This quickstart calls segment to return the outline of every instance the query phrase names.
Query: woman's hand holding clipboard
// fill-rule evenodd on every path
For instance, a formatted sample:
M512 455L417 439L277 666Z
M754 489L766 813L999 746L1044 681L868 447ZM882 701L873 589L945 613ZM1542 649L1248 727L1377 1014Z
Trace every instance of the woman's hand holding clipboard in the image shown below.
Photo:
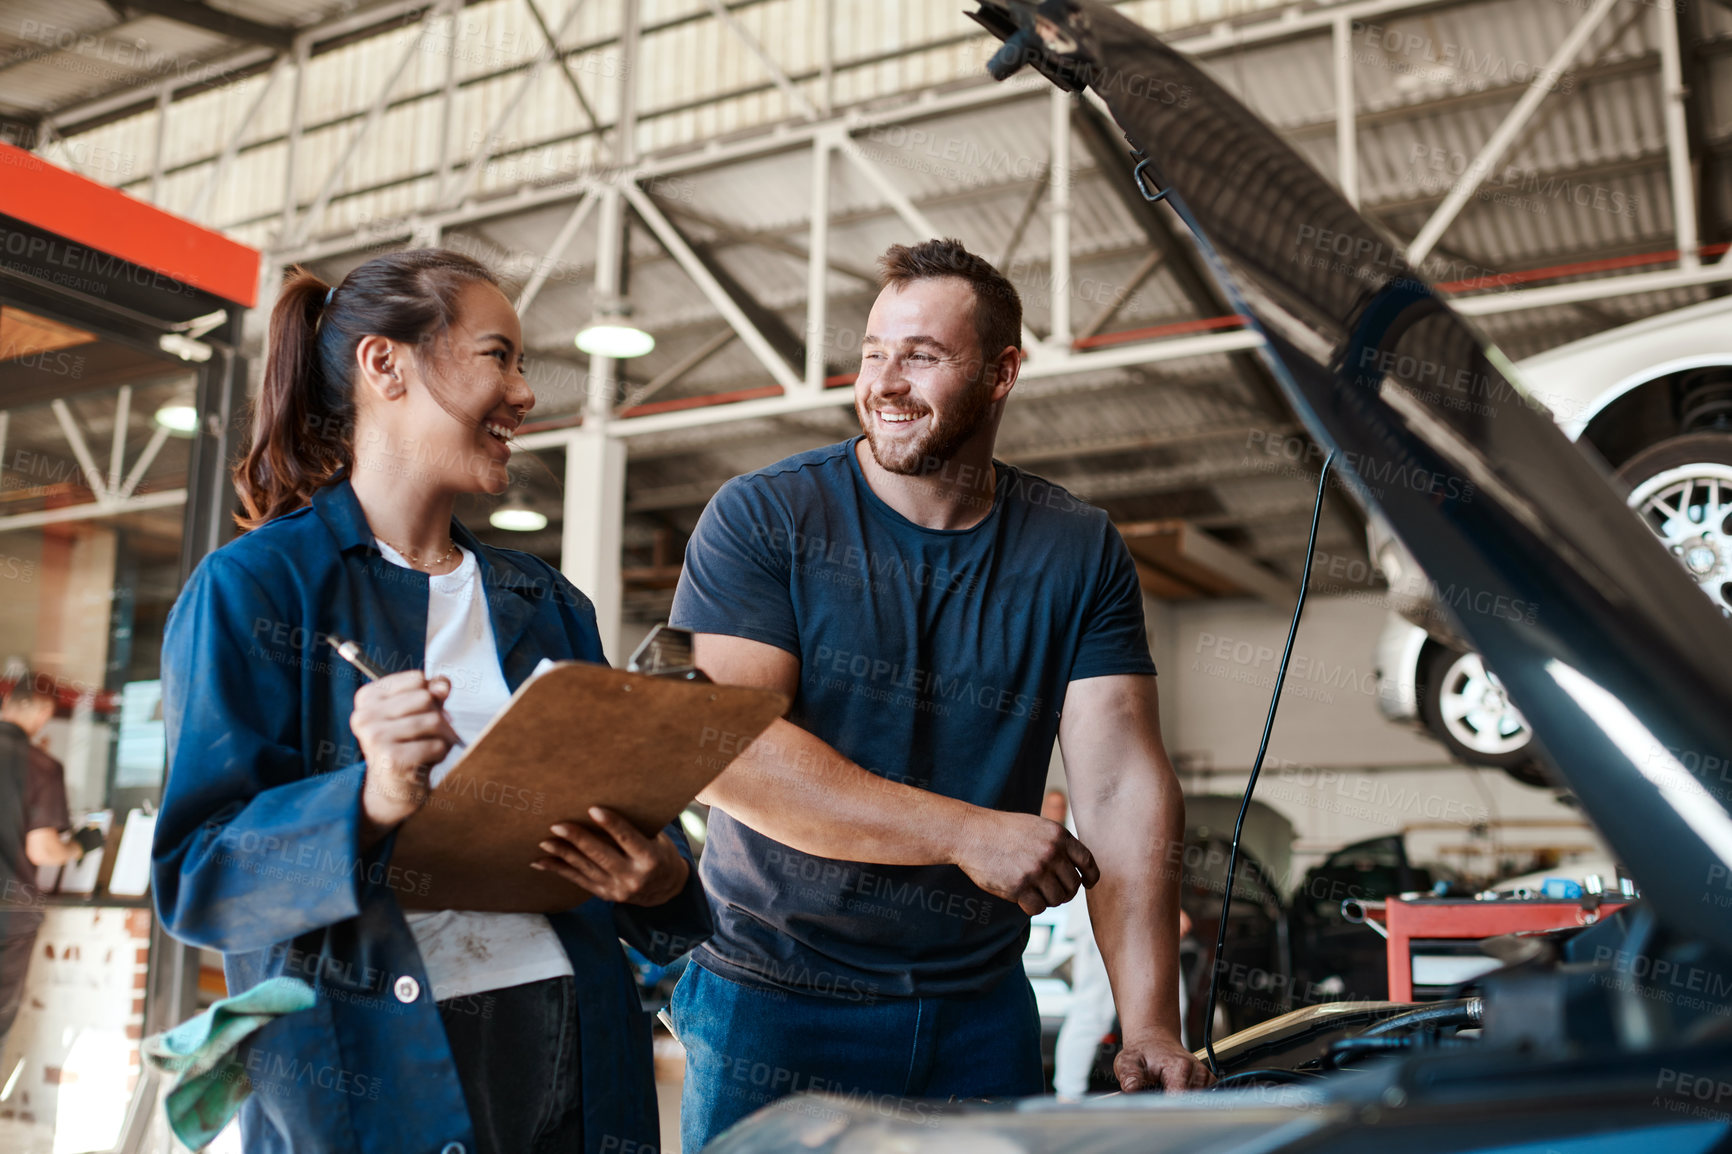
M520 685L504 711L475 739L397 836L392 861L409 878L399 895L404 908L547 913L571 908L594 896L644 905L687 876L667 859L660 830L789 707L787 697L767 690L714 684L671 662L660 677L580 662L562 662L543 669ZM551 827L568 828L569 836L549 838Z
M550 856L530 863L531 868L548 871L606 901L650 907L661 905L679 893L686 883L691 869L665 831L648 838L620 815L600 806L591 806L587 814L597 828L591 829L573 822L558 822L551 827L552 837L539 845Z

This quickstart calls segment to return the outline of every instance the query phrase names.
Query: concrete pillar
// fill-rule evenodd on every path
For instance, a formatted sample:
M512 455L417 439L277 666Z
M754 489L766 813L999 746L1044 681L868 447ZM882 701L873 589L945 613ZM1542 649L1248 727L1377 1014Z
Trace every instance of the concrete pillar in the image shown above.
M561 564L562 572L595 603L600 637L609 660L618 666L628 655L619 650L622 593L621 556L627 456L624 441L607 435L605 420L595 420L575 430L567 443Z

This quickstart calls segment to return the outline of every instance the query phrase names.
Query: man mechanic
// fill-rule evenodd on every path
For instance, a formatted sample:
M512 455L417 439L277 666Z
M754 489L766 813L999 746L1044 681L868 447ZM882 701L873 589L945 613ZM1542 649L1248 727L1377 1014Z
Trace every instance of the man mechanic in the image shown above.
M1103 511L992 456L997 428L1021 367L1021 300L996 268L951 239L889 248L867 326L853 399L864 434L732 479L712 500L691 537L670 620L695 634L695 660L716 682L774 688L793 706L699 797L713 807L702 867L717 934L696 952L673 997L673 1024L687 1052L681 1146L694 1152L746 1114L782 1095L812 1090L853 1095L880 1110L914 1109L907 1099L1031 1095L1043 1090L1037 1007L1020 962L1030 916L1089 887L1088 902L1120 1012L1125 1046L1114 1068L1123 1089L1201 1087L1209 1075L1181 1044L1177 1009L1178 849L1183 843L1183 799L1162 743L1140 589L1130 553ZM1055 736L1062 751L1079 837L1038 814Z

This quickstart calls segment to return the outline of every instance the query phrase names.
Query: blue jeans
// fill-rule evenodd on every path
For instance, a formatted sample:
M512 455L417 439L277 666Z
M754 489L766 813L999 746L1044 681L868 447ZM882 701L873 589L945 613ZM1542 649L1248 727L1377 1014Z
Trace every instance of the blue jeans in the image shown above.
M745 985L721 977L695 963L687 967L674 992L670 1010L674 1029L687 1054L681 1116L682 1150L695 1154L723 1131L757 1109L790 1094L812 1091L846 1095L893 1118L899 1115L899 1100L1026 1096L1043 1092L1037 1002L1020 964L982 994L935 997L878 997L867 1002Z

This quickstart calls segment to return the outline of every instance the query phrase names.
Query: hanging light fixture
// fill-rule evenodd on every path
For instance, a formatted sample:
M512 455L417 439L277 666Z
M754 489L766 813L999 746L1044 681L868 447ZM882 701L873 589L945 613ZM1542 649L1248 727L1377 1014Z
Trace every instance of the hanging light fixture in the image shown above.
M630 323L631 305L622 301L599 309L593 321L577 333L575 343L579 350L592 355L623 359L640 357L653 351L656 346L655 338L648 332Z
M504 502L490 513L489 522L492 527L505 531L522 532L533 532L543 530L548 525L548 517L530 506L520 491L510 494Z
M175 436L189 437L195 435L199 425L199 415L195 406L184 402L176 401L162 406L155 411L154 420L156 424Z

